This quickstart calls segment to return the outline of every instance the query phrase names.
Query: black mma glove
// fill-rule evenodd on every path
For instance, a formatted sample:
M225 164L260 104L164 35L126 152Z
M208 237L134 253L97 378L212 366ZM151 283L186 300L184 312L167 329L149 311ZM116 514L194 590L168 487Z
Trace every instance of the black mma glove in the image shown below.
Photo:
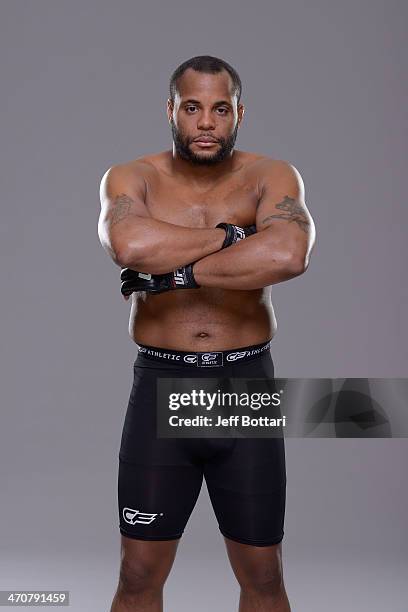
M226 234L223 244L221 248L223 249L236 243L240 240L244 239L249 236L256 233L256 225L242 227L227 223L219 223L215 228L221 228L225 230Z
M171 290L179 289L200 288L195 280L192 268L193 263L172 272L164 274L151 274L139 272L129 268L125 268L121 270L121 292L124 296L128 296L135 291L147 291L145 292L156 294Z

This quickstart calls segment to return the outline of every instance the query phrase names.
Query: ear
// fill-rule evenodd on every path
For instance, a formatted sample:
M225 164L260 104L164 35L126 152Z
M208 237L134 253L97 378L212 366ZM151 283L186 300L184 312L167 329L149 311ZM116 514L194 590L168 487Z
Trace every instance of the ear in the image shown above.
M173 103L169 97L167 100L167 115L169 123L171 122L173 111Z
M238 125L239 127L243 119L245 111L245 107L243 104L239 104L238 107L237 111L238 113Z

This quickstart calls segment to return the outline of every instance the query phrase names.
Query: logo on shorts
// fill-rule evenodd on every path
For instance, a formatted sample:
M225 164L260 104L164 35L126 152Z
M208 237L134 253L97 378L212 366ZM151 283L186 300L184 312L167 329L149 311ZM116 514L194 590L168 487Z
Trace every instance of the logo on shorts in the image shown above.
M239 352L231 353L227 355L227 361L235 361L244 357L245 357L246 353L246 351L241 351Z
M215 353L205 353L201 355L202 360L205 362L213 361L216 360L217 356Z
M248 350L239 351L227 354L227 361L236 361L236 360L244 358L245 356L249 357L260 354L261 352L265 351L270 348L270 340L269 342L262 346L261 347Z
M223 352L209 352L207 353L198 353L198 361L197 365L201 367L208 366L206 367L223 366Z
M184 361L187 363L196 363L197 361L197 355L191 354L189 354L184 356Z
M134 525L138 523L149 525L155 520L158 515L157 513L144 513L137 510L132 509L128 507L123 507L123 517L126 523L131 524L129 525Z
M140 353L144 353L147 352L147 348L143 347L138 345L138 350Z

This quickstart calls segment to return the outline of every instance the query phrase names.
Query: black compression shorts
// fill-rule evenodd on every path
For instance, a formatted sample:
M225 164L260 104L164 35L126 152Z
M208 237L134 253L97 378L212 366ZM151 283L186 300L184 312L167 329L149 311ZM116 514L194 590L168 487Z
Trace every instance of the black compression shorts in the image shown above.
M139 345L139 352L133 366L134 380L124 421L119 456L118 489L119 526L122 536L145 540L169 540L181 537L199 494L204 476L220 531L226 537L242 543L258 546L265 546L279 543L283 539L286 489L286 474L284 438L157 438L156 423L156 381L158 377L189 377L274 378L274 370L269 341L263 344L226 351L206 353L181 352Z

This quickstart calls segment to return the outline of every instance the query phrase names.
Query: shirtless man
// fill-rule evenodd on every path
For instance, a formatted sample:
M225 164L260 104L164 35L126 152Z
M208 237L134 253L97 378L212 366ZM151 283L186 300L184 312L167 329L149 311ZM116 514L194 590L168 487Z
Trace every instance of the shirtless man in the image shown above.
M139 350L134 366L135 377L123 428L119 459L118 495L121 539L121 562L119 582L110 612L159 612L163 610L163 588L175 558L177 546L205 478L211 500L240 591L239 612L290 612L282 574L282 546L286 483L284 437L268 439L233 438L157 439L155 387L157 376L209 376L274 378L274 369L269 347L277 326L271 302L271 285L301 275L307 268L315 237L314 223L304 201L304 188L301 176L291 164L262 155L233 149L244 114L239 76L228 63L210 56L199 56L181 64L171 76L167 113L173 136L173 149L150 155L108 169L101 181L101 210L98 231L102 245L121 270L122 292L126 300L132 295L129 331ZM205 354L209 352L217 357L210 367Z

